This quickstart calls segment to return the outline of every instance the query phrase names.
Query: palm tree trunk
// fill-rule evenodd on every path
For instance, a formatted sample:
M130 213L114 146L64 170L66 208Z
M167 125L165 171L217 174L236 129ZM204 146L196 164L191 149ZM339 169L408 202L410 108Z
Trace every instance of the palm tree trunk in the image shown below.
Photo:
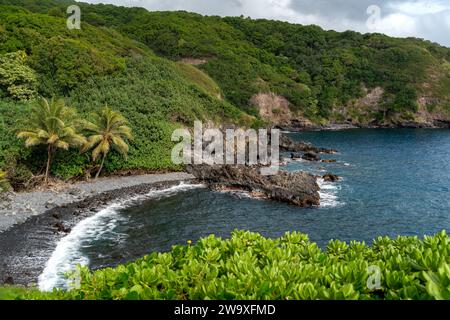
M96 180L99 176L101 171L102 171L104 163L106 156L106 154L103 154L103 155L100 167L96 174L95 178Z
M46 168L45 179L45 183L48 184L48 180L52 157L52 145L49 145L47 149L48 155L47 163Z

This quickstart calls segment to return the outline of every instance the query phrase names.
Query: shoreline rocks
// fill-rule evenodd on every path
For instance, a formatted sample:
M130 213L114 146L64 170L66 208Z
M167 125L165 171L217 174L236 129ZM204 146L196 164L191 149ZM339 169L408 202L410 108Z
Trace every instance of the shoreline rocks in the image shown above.
M445 119L436 119L430 122L421 122L406 120L384 124L374 123L363 124L361 123L334 123L322 125L316 125L308 123L298 122L293 122L289 125L280 125L276 126L283 130L292 132L317 131L340 131L345 130L368 129L399 129L403 128L418 129L450 129L450 121Z
M109 190L66 204L59 204L53 208L28 218L25 222L17 223L6 230L0 233L0 285L10 282L20 285L28 286L36 283L47 262L60 240L70 232L73 227L83 220L95 214L114 201L124 200L137 195L143 195L151 191L165 189L177 185L181 182L196 183L194 179L182 174L187 179L177 180L158 181L135 185L127 186L119 189ZM153 180L147 178L146 181Z
M320 205L319 187L314 176L305 172L292 172L281 171L276 175L265 176L260 173L260 167L256 166L232 165L191 165L187 167L187 172L193 175L199 180L207 184L209 188L220 191L223 190L240 190L249 192L251 194L256 194L260 197L265 197L274 200L304 207L310 207Z
M319 154L321 153L326 154L334 154L338 152L334 149L330 149L317 147L307 142L302 141L298 142L293 140L285 134L280 135L280 152L286 152L297 153L302 152L306 153L309 152Z
M331 173L326 173L322 178L324 181L329 182L335 182L340 180L339 176L336 175Z
M324 159L320 161L323 163L335 163L338 161L335 159Z
M303 160L312 161L319 161L321 160L319 156L318 157L317 153L311 152L305 152L307 153L303 154L302 158Z

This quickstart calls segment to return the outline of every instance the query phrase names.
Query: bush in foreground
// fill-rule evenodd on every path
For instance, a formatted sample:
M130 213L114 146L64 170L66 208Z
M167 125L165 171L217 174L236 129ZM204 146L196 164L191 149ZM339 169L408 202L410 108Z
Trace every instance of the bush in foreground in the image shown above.
M81 268L81 287L68 291L56 290L51 293L31 293L25 298L32 299L302 299L450 299L450 239L444 231L432 237L426 237L422 240L416 237L399 237L395 240L384 237L377 238L370 247L360 242L345 243L338 241L331 241L324 252L316 244L309 241L308 236L297 232L289 233L278 239L268 239L256 233L236 231L226 240L212 236L199 240L196 245L176 246L169 253L153 253L135 262L113 268L91 271L87 268ZM380 273L379 282L377 287L377 269Z

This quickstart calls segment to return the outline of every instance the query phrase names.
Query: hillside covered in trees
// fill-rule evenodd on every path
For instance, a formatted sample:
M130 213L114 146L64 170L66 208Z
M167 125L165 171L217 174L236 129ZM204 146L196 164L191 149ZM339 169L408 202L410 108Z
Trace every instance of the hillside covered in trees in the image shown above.
M143 9L50 0L0 0L0 168L8 172L8 178L20 187L33 174L43 169L42 149L24 149L15 133L27 125L27 115L36 97L62 97L83 116L87 117L107 104L119 111L127 118L134 132L128 159L113 155L105 165L107 171L178 169L170 162L171 136L173 129L186 125L191 126L194 119L208 120L218 123L235 123L243 126L280 125L347 123L362 126L447 126L450 122L450 49L419 39L397 39L378 34L325 31L316 26L305 26L276 21L257 20L241 17L208 17L186 12L151 12ZM70 149L56 155L65 161L55 161L51 170L55 176L66 178L83 175L89 165L87 156ZM66 26L66 8L72 4L80 5L82 14L81 30L69 30Z

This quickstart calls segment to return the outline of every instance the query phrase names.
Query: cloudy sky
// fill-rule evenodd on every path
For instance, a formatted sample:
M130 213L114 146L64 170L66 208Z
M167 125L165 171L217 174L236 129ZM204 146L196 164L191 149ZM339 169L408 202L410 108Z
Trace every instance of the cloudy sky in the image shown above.
M316 24L326 29L331 29L339 31L352 30L363 32L379 32L394 36L402 37L413 36L427 39L441 44L450 47L450 0L100 0L83 0L92 3L111 3L116 5L145 7L150 10L184 10L208 15L235 16L243 15L255 18L264 18L281 20L304 24Z

